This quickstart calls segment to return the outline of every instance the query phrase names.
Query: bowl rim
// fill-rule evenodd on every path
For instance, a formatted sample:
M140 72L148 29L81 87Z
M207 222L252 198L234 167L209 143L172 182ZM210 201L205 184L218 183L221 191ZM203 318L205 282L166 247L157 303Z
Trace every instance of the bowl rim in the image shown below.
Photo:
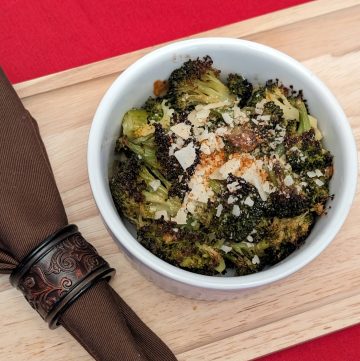
M88 172L91 189L97 206L104 221L110 231L130 255L158 274L186 285L202 288L225 291L232 291L256 287L274 282L286 277L302 268L313 260L331 243L343 224L348 214L355 195L357 180L357 152L355 140L345 114L335 97L319 78L299 62L284 53L270 47L250 41L240 39L220 37L211 37L177 41L154 50L139 59L122 72L108 89L99 104L95 113L89 134L87 160ZM154 255L144 247L130 234L109 202L105 201L107 197L106 184L100 170L101 166L100 148L103 140L99 135L104 125L104 120L109 115L111 107L118 97L117 92L132 74L149 61L174 51L180 51L192 46L221 45L219 44L244 48L264 53L287 63L297 72L307 79L332 105L332 109L337 115L341 129L338 135L346 140L344 150L347 155L347 164L352 165L347 167L343 185L347 191L346 197L341 198L336 209L331 210L337 214L332 224L322 231L321 237L316 237L308 247L283 263L278 264L268 269L250 275L230 277L221 277L202 275L181 269L166 262Z

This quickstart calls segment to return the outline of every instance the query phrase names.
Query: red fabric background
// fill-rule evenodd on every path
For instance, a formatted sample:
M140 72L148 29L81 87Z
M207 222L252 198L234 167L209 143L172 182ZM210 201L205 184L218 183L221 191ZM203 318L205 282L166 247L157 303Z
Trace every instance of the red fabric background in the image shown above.
M13 82L19 82L96 61L210 29L308 1L306 0L193 0L174 1L166 0L60 0L0 0L0 64ZM264 361L360 361L360 326L356 326L280 352L260 359Z
M181 0L175 1L165 0L0 0L0 63L12 82L18 82L96 61L131 51L239 21L254 16L304 2L307 0Z

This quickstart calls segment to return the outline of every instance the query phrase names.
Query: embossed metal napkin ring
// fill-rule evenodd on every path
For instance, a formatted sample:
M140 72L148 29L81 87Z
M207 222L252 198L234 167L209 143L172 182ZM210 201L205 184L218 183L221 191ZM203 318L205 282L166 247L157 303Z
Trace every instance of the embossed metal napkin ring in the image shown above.
M97 252L94 247L83 238L76 225L68 225L43 241L38 247L28 254L12 273L10 277L11 284L22 292L29 303L52 328L57 327L59 318L66 308L95 283L101 279L110 279L115 271Z

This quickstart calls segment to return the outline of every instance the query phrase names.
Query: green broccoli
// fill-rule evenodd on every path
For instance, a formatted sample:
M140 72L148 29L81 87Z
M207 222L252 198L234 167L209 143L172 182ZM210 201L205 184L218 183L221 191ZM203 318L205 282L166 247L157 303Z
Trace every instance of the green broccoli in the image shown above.
M271 101L264 103L264 106L262 114L264 116L268 115L270 118L269 122L272 128L275 128L277 124L281 125L285 125L283 124L284 118L284 113L282 109L272 101Z
M235 96L231 93L229 89L219 78L219 71L212 67L213 61L208 55L202 59L189 60L180 67L172 72L169 78L169 89L167 95L173 107L179 110L183 110L200 104L206 104L222 102L226 104L232 104L235 100Z
M217 274L223 272L225 268L225 263L220 251L213 245L208 242L206 233L199 231L194 231L184 228L178 228L177 224L172 222L166 222L163 220L156 220L142 227L138 230L138 238L141 243L154 254L160 258L176 266L196 272L211 275Z
M323 170L332 165L333 158L330 152L322 147L321 142L315 138L315 132L313 128L304 132L300 135L289 137L286 141L286 158L288 162L292 167L293 171L297 172L297 173L310 171L316 169Z
M143 109L147 112L148 116L148 120L151 121L159 122L163 117L164 113L163 114L163 109L161 105L164 98L160 97L155 98L153 97L149 97L143 106Z
M166 93L158 97L149 97L141 109L131 109L123 117L121 134L116 143L114 167L109 183L114 204L118 211L136 226L139 242L156 256L178 267L201 274L220 275L228 271L240 276L257 272L282 260L299 247L308 235L317 217L326 213L326 203L330 198L329 185L333 172L333 158L320 141L322 137L315 118L309 114L302 92L295 92L292 86L286 88L277 79L255 87L239 74L230 74L224 84L220 79L220 71L214 68L210 56L200 59L190 60L171 73Z
M307 110L303 101L299 100L296 101L296 106L299 111L299 123L298 133L301 134L311 129L311 126Z
M117 162L113 171L113 175L110 180L110 189L116 207L120 211L133 223L138 226L142 225L149 219L156 219L158 212L162 212L161 216L168 218L175 216L181 205L181 200L177 197L170 197L167 188L162 185L160 180L156 178L140 160L134 154L125 160Z
M272 101L283 110L283 115L285 120L291 120L295 119L295 120L299 121L299 110L289 101L288 96L288 89L277 82L268 81L266 87L265 93L265 97L267 101Z
M239 74L232 74L234 73L228 75L227 81L227 85L231 92L237 96L239 100L238 104L241 108L245 106L250 98L252 94L253 88L252 84L246 79Z
M255 89L254 89L252 94L248 102L247 106L250 107L255 107L257 103L264 99L265 97L265 88L263 87L259 87Z
M157 123L161 125L164 129L168 130L170 127L171 119L174 112L175 111L168 106L168 101L161 97L156 98L150 97L145 103L143 108L146 110L148 115L147 119L151 125Z
M231 250L224 255L225 260L230 262L235 268L238 275L245 275L259 271L268 265L272 265L277 263L286 257L302 244L310 231L314 221L313 217L310 213L306 212L295 217L289 218L275 218L270 222L265 222L259 227L254 229L255 233L251 236L253 239L253 243L244 241L233 243L229 243ZM264 237L259 239L255 236L261 232L261 227L266 227L266 232L263 232Z

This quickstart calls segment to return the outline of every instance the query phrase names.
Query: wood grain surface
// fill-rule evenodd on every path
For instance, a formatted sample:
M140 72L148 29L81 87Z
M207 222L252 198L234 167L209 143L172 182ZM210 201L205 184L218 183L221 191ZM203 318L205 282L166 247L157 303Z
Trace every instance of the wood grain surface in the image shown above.
M78 224L84 235L118 271L112 285L148 325L173 349L180 361L237 361L248 360L360 322L360 245L357 228L360 223L360 198L358 192L348 219L333 243L313 262L289 278L269 286L245 292L236 300L221 302L196 301L168 294L143 278L123 256L105 229L94 203L87 178L86 151L88 134L94 112L103 94L118 74L134 61L154 48L149 48L132 53L15 85L17 91L32 114L38 121L70 221ZM346 113L358 143L360 142L360 70L360 1L351 0L337 1L321 0L245 21L201 34L201 36L221 36L240 37L272 46L300 60L323 80L338 98ZM62 328L50 332L47 326L23 299L22 295L10 286L6 276L0 278L0 360L15 361L53 361L92 360L80 345Z

